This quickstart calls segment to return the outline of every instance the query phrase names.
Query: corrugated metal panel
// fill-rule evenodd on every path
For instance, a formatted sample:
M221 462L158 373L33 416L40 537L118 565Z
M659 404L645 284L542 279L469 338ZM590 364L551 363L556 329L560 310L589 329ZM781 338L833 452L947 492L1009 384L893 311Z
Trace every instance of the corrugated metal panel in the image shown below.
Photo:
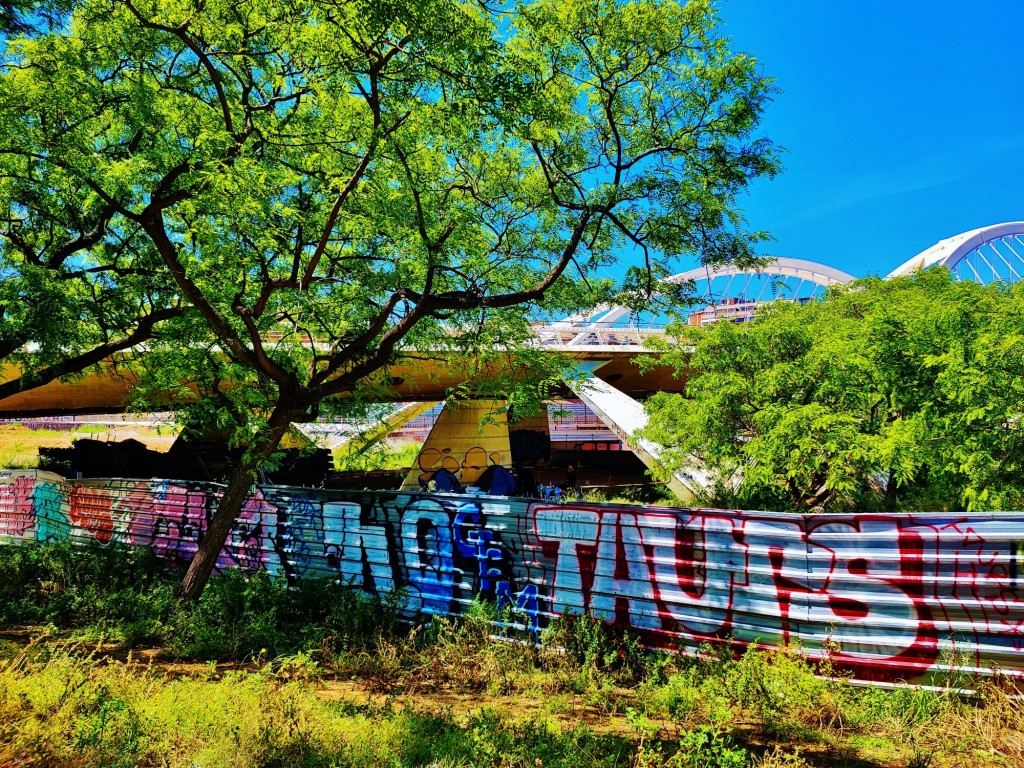
M333 575L374 592L402 589L409 610L457 615L478 595L515 606L524 624L538 631L559 613L585 611L639 631L649 645L692 648L703 641L772 644L798 643L813 656L827 654L862 680L938 682L948 670L1024 676L1023 514L870 514L806 516L644 506L546 503L516 499L389 492L354 493L268 486L257 488L236 523L217 565L264 569L296 579L314 575ZM157 480L67 480L44 472L0 472L0 541L62 540L151 546L170 563L183 568L198 546L222 488L214 484Z

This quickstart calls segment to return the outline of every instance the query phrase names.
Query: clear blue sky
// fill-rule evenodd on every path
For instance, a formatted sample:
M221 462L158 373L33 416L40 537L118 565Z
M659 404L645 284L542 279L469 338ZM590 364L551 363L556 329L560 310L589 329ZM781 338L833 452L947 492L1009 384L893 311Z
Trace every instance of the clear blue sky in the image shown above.
M785 172L772 181L759 181L741 204L752 227L769 231L776 238L763 249L771 255L819 260L856 275L883 274L938 240L983 225L1024 218L1024 0L726 0L719 5L723 26L735 49L753 54L782 91L766 112L762 131L785 149Z

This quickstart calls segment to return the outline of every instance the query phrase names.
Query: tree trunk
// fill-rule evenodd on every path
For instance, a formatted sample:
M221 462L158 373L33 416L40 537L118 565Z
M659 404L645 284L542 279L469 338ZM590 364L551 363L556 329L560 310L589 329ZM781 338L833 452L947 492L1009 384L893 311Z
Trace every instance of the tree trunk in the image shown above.
M264 460L272 454L291 425L292 411L279 405L272 414L266 428L256 435L250 448L244 452L242 460L230 475L227 485L196 553L190 562L179 591L179 596L182 600L193 601L199 598L210 576L238 515L249 497L257 471Z

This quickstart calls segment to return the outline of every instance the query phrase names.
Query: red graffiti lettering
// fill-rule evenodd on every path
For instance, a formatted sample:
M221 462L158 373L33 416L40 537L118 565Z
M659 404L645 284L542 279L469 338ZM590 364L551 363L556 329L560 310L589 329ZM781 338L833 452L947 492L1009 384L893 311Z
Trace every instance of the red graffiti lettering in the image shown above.
M111 490L104 488L87 488L76 484L71 490L70 499L70 514L73 525L82 528L92 535L100 544L106 545L112 540L114 531L114 523L111 511L112 505Z

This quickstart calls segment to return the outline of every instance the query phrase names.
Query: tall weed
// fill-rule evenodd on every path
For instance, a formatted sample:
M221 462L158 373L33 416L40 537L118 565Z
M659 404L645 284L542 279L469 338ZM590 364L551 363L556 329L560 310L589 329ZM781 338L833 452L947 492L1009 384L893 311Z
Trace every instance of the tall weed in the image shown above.
M624 684L635 684L645 679L658 665L656 661L657 654L645 649L636 635L627 630L586 614L565 614L552 621L541 635L542 644L545 648L561 650L569 664L569 670L574 676L578 688L585 689L595 682L605 679Z
M55 543L42 545L0 546L0 624L41 623L131 645L148 642L162 645L175 656L205 660L239 660L251 657L274 656L315 649L327 657L345 648L368 645L375 632L393 633L397 625L400 596L378 598L328 578L306 578L291 588L283 578L272 577L263 570L252 574L234 568L213 575L197 604L182 603L174 598L181 574L167 570L152 550L112 544L106 547Z

